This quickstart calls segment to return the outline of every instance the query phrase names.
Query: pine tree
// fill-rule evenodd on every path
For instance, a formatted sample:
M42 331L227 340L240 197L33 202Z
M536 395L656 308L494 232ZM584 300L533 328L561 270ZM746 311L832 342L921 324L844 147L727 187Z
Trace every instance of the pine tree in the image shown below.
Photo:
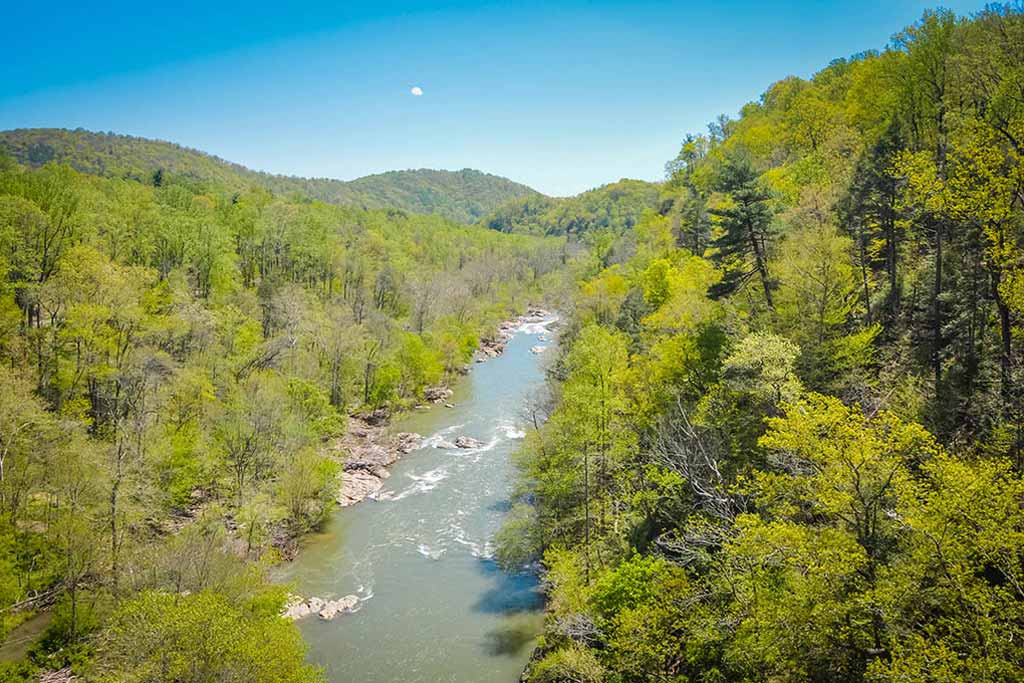
M768 247L774 235L772 210L769 204L771 196L758 182L758 175L748 158L737 155L727 160L723 166L716 189L729 197L727 206L710 210L717 217L722 234L712 243L717 250L713 257L716 264L726 270L723 279L709 290L711 297L718 298L732 294L754 276L759 277L768 307L774 309L772 294L774 287L768 268Z

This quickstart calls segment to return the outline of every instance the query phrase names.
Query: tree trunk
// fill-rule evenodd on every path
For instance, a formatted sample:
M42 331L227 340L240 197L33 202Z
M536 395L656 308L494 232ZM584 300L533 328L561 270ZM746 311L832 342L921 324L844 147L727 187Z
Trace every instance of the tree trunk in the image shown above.
M935 265L933 299L932 305L933 323L933 345L931 359L933 367L934 383L934 393L937 411L941 400L941 391L942 369L941 359L942 325L940 299L942 292L942 228L941 221L935 221Z
M774 305L771 293L770 280L767 264L762 242L752 227L748 226L748 228L755 260L756 268L759 274L766 300L769 309L774 310Z

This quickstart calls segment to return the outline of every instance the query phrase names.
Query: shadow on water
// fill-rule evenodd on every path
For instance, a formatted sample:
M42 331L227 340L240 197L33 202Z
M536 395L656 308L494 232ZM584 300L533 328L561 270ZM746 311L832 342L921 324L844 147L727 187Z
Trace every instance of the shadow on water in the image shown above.
M494 560L481 559L478 564L479 571L491 580L491 585L473 605L473 609L479 612L510 615L520 613L538 611L543 605L543 599L536 576L532 574L511 574L500 568Z
M489 656L515 657L522 653L525 648L533 644L540 632L543 618L542 614L523 614L510 618L507 623L485 634L482 647Z
M502 513L508 513L512 508L512 504L510 500L506 499L504 500L500 500L488 505L486 509L493 512Z

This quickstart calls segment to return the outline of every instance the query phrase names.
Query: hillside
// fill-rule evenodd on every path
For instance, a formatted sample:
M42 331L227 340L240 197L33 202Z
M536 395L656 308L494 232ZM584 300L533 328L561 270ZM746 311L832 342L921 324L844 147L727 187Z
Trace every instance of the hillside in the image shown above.
M481 221L484 226L501 232L546 235L580 234L597 229L626 230L636 225L645 210L658 207L660 185L640 180L623 179L569 198L555 198L539 195L522 197L503 204Z
M155 174L177 176L186 182L218 185L241 191L259 185L279 195L294 194L334 204L350 204L368 208L397 208L419 213L437 214L462 223L473 223L508 201L540 195L529 187L501 177L470 169L450 171L424 169L396 171L345 181L326 178L307 178L270 174L252 170L209 154L167 142L116 134L64 129L19 129L0 132L0 152L9 155L20 163L36 168L50 161L63 162L84 173L153 182Z
M319 526L354 480L341 471L349 454L340 444L351 414L385 415L421 404L428 389L456 382L481 342L540 292L560 262L559 241L499 233L437 216L312 202L260 190L224 191L251 173L208 156L159 143L115 138L102 154L84 153L73 145L104 138L66 135L62 158L91 159L93 175L54 163L31 168L0 159L0 394L0 560L0 643L30 642L34 636L10 632L52 603L53 622L26 662L10 662L0 650L0 682L38 680L37 668L94 667L78 680L121 681L169 648L182 653L185 668L207 642L223 672L257 661L240 680L271 683L316 683L323 680L316 668L304 664L304 645L295 626L279 618L287 593L264 580L271 559L292 554L296 537ZM168 166L170 179L125 179L128 159ZM188 167L211 178L208 184L180 182L173 173ZM182 619L194 619L199 640L177 629ZM91 642L117 633L94 659ZM176 668L162 680L195 680ZM143 628L132 620L151 610Z
M664 184L662 204L628 234L603 236L594 258L573 267L579 286L566 311L548 419L519 454L523 490L499 536L497 557L508 569L542 561L549 601L542 644L524 679L534 683L581 681L610 683L683 682L887 683L1024 680L1024 476L1024 347L1024 219L1021 190L1024 173L1024 14L1020 6L993 5L968 19L938 9L896 35L890 48L834 60L810 78L785 77L739 111L686 138Z

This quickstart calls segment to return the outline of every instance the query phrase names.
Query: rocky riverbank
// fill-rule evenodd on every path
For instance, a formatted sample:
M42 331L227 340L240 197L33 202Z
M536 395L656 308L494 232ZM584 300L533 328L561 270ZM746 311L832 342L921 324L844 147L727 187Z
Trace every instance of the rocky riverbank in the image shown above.
M346 434L335 442L334 448L340 451L343 462L342 483L336 501L344 507L354 504L374 495L382 488L383 482L389 475L388 468L404 455L419 447L423 437L414 433L389 434L387 427L387 416L370 414L351 416Z
M292 594L281 615L286 619L299 620L315 614L322 620L333 620L339 614L355 612L361 600L355 595L349 595L336 599L325 599L317 597L304 598Z
M406 432L391 434L387 428L391 415L383 408L374 411L351 416L346 434L335 442L333 446L343 464L342 480L337 499L340 506L346 507L376 496L389 476L388 468L403 456L420 447L423 437L418 434ZM552 314L540 308L530 307L525 314L502 323L491 337L482 339L473 359L478 363L500 356L517 329L525 325L543 324ZM441 404L451 407L452 389L442 386L425 389L421 408ZM461 448L475 448L483 444L467 435L455 439L454 446Z

